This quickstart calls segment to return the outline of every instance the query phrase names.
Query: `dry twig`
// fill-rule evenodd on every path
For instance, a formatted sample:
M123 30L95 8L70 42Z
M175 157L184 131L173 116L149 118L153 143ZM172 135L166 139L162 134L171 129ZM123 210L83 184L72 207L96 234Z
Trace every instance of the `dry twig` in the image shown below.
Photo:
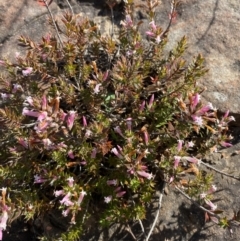
M48 4L46 0L43 0L43 2L44 2L49 14L51 18L56 32L61 46L63 49L63 43L61 38L56 24L51 11Z

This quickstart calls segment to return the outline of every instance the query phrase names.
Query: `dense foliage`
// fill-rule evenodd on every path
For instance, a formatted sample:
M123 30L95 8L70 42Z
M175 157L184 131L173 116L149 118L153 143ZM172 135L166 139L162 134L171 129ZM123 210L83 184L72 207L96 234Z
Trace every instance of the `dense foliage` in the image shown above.
M185 192L213 213L217 208L210 200L215 188L212 175L203 175L200 167L201 159L207 151L214 151L220 146L227 146L230 138L226 135L227 123L234 119L227 114L219 120L216 111L210 103L201 103L200 96L203 90L196 85L196 81L206 72L203 56L198 55L188 62L183 57L187 45L185 36L178 42L173 50L166 54L164 48L167 43L167 35L169 28L165 31L154 22L155 4L148 0L149 29L143 37L140 32L141 23L135 23L133 19L133 3L129 0L125 7L126 11L125 20L121 22L121 28L117 38L110 36L102 36L96 24L85 17L75 16L69 13L64 14L60 34L61 40L48 34L39 42L34 42L29 38L21 36L19 42L28 49L26 56L16 56L16 62L12 63L7 60L1 61L1 65L7 70L0 78L1 101L0 106L0 133L1 139L0 164L0 182L2 186L2 203L1 231L5 228L8 217L18 213L27 219L33 219L52 210L60 209L69 222L68 232L62 234L61 240L76 240L85 229L85 222L93 215L102 225L144 218L146 205L162 183L182 187ZM170 23L175 15L177 3L173 1L170 17ZM149 42L143 42L146 36Z

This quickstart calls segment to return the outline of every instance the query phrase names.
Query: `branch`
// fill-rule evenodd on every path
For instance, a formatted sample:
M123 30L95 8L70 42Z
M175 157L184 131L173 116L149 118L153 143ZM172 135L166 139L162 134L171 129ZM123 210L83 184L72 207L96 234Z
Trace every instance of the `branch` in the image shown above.
M159 198L158 204L158 208L154 221L145 241L148 241L155 227L158 220L159 214L160 214L160 210L162 205L162 201L164 189L166 184L166 182L164 182L164 184L160 193Z
M142 232L146 238L146 235L144 227L142 222L139 218L138 221L141 227L142 231Z
M237 180L240 181L240 178L236 176L229 174L226 173L217 169L206 163L202 161L201 160L201 164L202 164L207 167L217 172L218 173L219 173L226 176Z
M216 214L210 211L199 204L190 197L188 195L175 185L175 188L185 197L198 207L202 210L206 212L212 216L216 217L219 221L220 219L220 217Z
M48 4L46 0L43 0L43 2L44 2L49 14L51 18L56 32L61 46L63 49L63 43L61 38L57 27L51 11Z
M126 228L126 229L131 235L135 241L137 241L137 240L131 229L131 228L128 224Z
M172 25L174 18L175 18L176 8L179 2L176 0L172 0L171 3L171 11L169 15L170 15L170 18L169 23L167 27L163 33L162 33L160 37L165 37L166 35L169 31Z
M71 11L72 15L74 15L74 12L72 7L68 0L66 0L67 3Z

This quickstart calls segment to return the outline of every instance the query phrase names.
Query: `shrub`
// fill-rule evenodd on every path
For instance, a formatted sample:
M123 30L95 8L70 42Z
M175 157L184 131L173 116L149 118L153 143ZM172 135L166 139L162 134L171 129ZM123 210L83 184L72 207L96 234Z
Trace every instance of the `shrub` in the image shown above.
M234 119L227 114L219 120L216 111L210 103L204 104L200 101L201 88L196 85L196 81L206 73L203 56L197 55L189 64L183 56L187 46L185 36L181 39L173 50L166 54L163 50L167 43L167 35L169 28L164 31L154 21L154 10L157 5L148 0L149 29L146 33L148 42L144 44L144 39L139 30L141 23L135 23L133 19L133 0L125 4L126 14L117 38L110 36L103 37L95 23L86 18L67 13L63 15L60 39L48 34L38 43L24 36L19 37L20 44L28 49L25 57L18 56L15 64L5 60L0 62L8 72L1 76L0 83L1 92L0 117L1 125L0 180L2 184L1 221L1 230L5 229L8 216L17 211L28 220L47 213L58 208L69 222L68 232L61 234L61 240L76 240L84 230L86 221L93 215L104 227L114 222L126 222L130 220L145 219L146 205L161 183L181 188L184 192L199 203L213 220L223 226L228 224L229 220L218 218L216 207L210 200L216 188L213 184L213 178L211 174L203 175L200 167L201 159L207 151L213 151L220 146L227 146L230 138L227 134L227 123ZM173 0L170 18L170 25L176 14L177 3ZM187 177L186 170L192 172Z

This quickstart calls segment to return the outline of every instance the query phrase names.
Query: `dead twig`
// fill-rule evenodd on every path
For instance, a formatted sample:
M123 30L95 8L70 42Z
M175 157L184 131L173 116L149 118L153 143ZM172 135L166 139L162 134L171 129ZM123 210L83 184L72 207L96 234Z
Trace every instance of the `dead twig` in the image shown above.
M216 214L210 211L199 204L190 197L183 191L178 187L176 185L175 187L180 193L194 204L199 208L204 211L211 215L212 216L216 217L219 221L220 219L219 215Z
M49 14L51 18L56 32L61 46L63 49L63 43L61 38L56 24L51 11L48 4L46 0L43 0L43 2L44 2Z
M228 174L215 168L212 166L202 161L201 160L201 164L217 172L218 173L219 173L223 175L237 180L240 181L240 177L238 175L238 177L234 175Z
M67 0L66 1L71 11L72 15L74 15L74 12L72 7L69 1Z
M126 229L131 235L135 241L137 241L137 239L133 233L130 226L128 224L126 228Z
M166 182L164 182L164 184L160 193L158 203L158 208L154 221L150 230L145 240L146 241L148 241L155 227L159 217L161 206L162 208L162 201L165 185L166 187Z

